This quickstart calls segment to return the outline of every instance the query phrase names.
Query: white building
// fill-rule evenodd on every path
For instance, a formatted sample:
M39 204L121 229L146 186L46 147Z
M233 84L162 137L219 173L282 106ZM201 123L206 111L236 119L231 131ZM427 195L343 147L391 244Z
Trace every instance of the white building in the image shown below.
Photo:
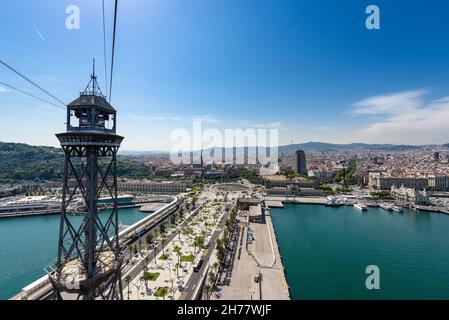
M394 185L391 189L391 196L396 200L403 201L409 203L417 204L422 205L429 205L430 203L430 199L428 194L426 190L421 191L410 188L406 188L403 186L397 189Z

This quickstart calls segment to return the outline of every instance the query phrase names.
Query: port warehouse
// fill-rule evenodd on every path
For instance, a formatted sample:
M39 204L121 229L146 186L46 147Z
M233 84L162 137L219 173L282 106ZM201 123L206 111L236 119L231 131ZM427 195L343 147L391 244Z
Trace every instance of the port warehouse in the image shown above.
M163 181L141 180L136 180L125 179L118 181L118 192L134 192L149 193L172 194L177 194L181 193L186 192L188 188L191 188L191 181L188 180L184 181ZM49 182L45 184L45 187L50 188L62 188L62 182ZM70 180L68 183L69 187L73 188L76 184L76 181Z
M126 181L118 183L118 188L119 192L131 192L135 193L138 192L145 193L168 194L177 194L186 192L190 186L190 182L163 182L141 181Z
M176 197L172 197L172 201L151 215L143 219L119 233L119 238L122 245L128 246L144 236L147 233L155 229L165 221L180 208L180 202ZM48 275L46 275L41 278L21 290L19 294L12 298L12 300L23 300L27 299L34 294L50 285L50 281Z

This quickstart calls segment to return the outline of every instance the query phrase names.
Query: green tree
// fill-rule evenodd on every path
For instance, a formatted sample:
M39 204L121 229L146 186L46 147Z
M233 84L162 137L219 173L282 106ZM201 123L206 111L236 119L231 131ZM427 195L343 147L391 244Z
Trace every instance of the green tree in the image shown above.
M205 237L201 235L202 236L199 236L195 237L194 242L195 249L196 248L200 248L204 247L205 241Z
M144 281L147 292L148 290L148 282L152 280L153 278L152 274L147 272L144 272L143 276L142 276L141 280Z
M172 251L175 252L178 258L177 271L177 276L179 279L179 270L180 266L182 269L182 263L181 259L182 255L182 249L177 244Z
M130 300L130 292L131 294L130 288L130 284L132 280L131 276L129 275L128 274L125 278L125 282L127 283L127 290L128 300Z
M150 232L146 237L146 242L149 246L150 245L153 243L154 239L154 235Z

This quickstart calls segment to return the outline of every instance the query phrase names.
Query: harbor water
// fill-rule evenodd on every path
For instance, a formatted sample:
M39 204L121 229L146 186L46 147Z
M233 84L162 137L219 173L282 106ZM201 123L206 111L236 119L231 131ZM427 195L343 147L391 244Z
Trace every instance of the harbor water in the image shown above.
M449 299L449 216L435 213L408 211L401 213L388 212L379 208L371 208L366 212L362 212L352 207L329 207L317 205L286 205L285 209L271 209L272 217L291 293L292 299ZM380 290L368 290L366 286L366 268L373 265L380 268Z
M10 218L0 219L0 300L8 299L19 292L23 288L29 284L40 278L45 274L43 269L51 262L55 259L57 252L57 246L59 227L59 215L52 215L50 216L42 216ZM148 216L149 215L140 213L138 208L131 208L119 210L119 220L122 225L131 225ZM71 219L74 224L78 224L82 221L82 216L72 216Z

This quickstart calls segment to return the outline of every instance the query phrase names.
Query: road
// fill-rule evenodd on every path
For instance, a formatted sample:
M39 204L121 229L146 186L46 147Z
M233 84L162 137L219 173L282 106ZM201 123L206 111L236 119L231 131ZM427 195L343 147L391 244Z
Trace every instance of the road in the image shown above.
M223 217L219 224L218 228L213 234L209 243L210 245L207 255L204 258L204 262L201 268L198 273L193 273L187 283L184 289L185 291L189 291L185 299L188 300L193 300L196 292L197 286L201 285L202 276L206 268L208 267L210 258L214 251L217 239L218 239L233 209L232 207Z

